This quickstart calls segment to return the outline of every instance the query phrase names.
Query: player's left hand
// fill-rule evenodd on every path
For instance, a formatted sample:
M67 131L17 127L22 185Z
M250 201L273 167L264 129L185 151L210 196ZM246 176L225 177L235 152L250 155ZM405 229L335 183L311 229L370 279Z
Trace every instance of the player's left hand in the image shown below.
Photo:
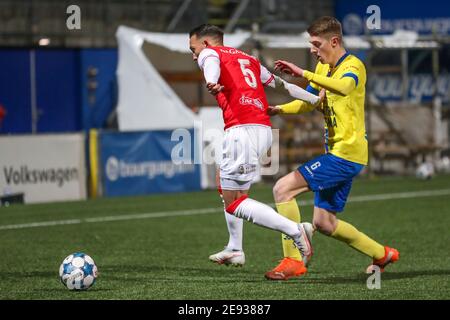
M289 62L282 60L279 60L275 61L275 70L279 70L292 76L303 77L303 69L290 62Z
M218 83L207 83L206 87L207 87L209 93L213 95L216 95L223 90L224 86L223 86Z
M280 114L281 110L281 109L278 105L276 106L268 106L267 111L266 109L266 113L270 116L272 116Z

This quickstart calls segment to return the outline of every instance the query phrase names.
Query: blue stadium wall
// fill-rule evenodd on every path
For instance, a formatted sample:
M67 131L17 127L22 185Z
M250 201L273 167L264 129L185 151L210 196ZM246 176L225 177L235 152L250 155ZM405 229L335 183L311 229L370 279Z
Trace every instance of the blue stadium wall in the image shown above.
M423 1L413 0L399 0L395 1L389 0L335 0L335 16L342 22L344 34L351 35L361 35L365 33L364 30L365 21L374 11L367 12L367 8L372 5L377 5L380 9L380 16L383 24L379 30L370 30L374 34L390 34L396 29L403 29L412 30L424 35L428 35L432 33L432 27L435 22L438 27L437 32L441 34L450 35L450 1L434 0Z
M39 111L39 119L37 123L37 133L50 133L78 131L95 127L102 127L116 103L116 83L115 74L117 63L117 49L35 49L35 62L36 104ZM31 133L32 129L31 104L31 49L0 49L0 103L7 110L7 114L0 128L0 133L9 134ZM95 90L95 100L90 99L88 85L89 79L87 70L92 67L97 70L97 75L90 80L98 83Z

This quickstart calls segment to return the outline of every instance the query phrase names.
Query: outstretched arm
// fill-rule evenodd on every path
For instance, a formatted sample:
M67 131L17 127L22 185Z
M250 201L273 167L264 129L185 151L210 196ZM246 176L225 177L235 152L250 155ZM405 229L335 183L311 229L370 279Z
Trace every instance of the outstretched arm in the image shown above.
M313 107L320 101L319 97L301 88L294 84L290 83L275 75L269 72L265 67L261 65L261 80L264 85L274 88L281 88L287 91L290 96L294 98L298 99L313 105Z
M340 79L334 79L313 73L304 69L303 76L310 81L331 92L339 94L345 96L349 94L352 90L356 88L357 83L356 79L350 76L346 76Z
M305 70L289 62L281 60L275 61L275 68L280 70L293 76L303 77L312 82L329 91L345 96L349 94L356 87L358 80L357 76L352 73L350 73L346 76L340 79L334 79Z
M295 100L281 105L275 106L271 110L269 114L271 115L276 114L299 114L309 112L313 110L314 110L315 106L313 105L300 100Z
M315 105L310 104L300 100L295 100L285 104L281 105L277 105L269 108L267 113L272 116L278 114L300 114L312 111L312 110L317 109L321 112L321 103L325 97L325 91L326 90L322 89L319 94L319 102Z

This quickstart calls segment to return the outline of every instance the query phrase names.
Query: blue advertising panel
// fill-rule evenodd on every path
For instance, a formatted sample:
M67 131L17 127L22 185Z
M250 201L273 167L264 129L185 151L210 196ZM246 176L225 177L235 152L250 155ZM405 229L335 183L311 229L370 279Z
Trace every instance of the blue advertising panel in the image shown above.
M105 196L139 195L155 193L178 192L201 190L200 173L200 164L194 164L194 129L186 130L188 134L187 141L176 138L172 141L172 131L125 132L103 133L99 134L99 147L103 192ZM186 153L191 160L183 163L177 163L172 160L173 150L179 150L174 154ZM181 144L184 148L180 148Z
M379 29L369 29L370 33L375 34L390 34L399 29L415 31L421 34L431 34L435 32L439 34L450 34L450 1L434 0L422 1L400 0L395 1L387 0L337 0L335 4L335 13L337 18L342 22L344 34L351 35L360 35L365 33L366 21L375 11L368 8L373 5L378 5L381 22Z
M371 91L371 93L377 100L385 102L388 101L401 101L403 97L403 81L400 75L387 74L387 75L372 74L368 79L368 85ZM417 103L431 102L434 94L434 80L432 74L414 74L409 76L408 83L407 101L413 103ZM437 94L441 99L443 103L450 103L450 76L446 75L440 75L437 82Z

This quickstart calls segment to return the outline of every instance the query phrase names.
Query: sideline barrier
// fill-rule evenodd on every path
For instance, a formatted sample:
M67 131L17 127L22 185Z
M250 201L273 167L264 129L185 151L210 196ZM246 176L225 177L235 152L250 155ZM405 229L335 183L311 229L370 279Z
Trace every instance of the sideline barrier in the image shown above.
M98 136L99 159L103 196L139 195L157 193L192 191L201 189L200 164L189 163L177 164L172 161L171 155L175 147L180 144L179 140L172 141L172 130L162 130L160 131L134 132L100 132ZM189 129L190 141L183 141L189 146L189 150L184 150L194 157L194 129Z
M24 203L31 203L86 199L85 139L84 133L74 134L57 134L6 136L0 137L0 191L3 196L19 193L24 193Z

